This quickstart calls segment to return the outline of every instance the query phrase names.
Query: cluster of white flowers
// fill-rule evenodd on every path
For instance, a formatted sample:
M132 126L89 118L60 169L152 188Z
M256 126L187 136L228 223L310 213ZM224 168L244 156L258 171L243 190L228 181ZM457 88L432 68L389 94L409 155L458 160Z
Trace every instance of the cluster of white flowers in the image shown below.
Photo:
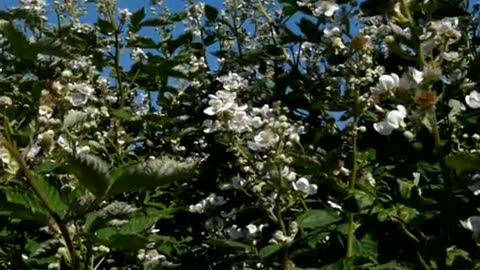
M132 49L131 54L130 56L133 61L138 62L144 61L148 60L148 57L146 53L140 48L137 47Z
M314 195L317 193L318 187L316 184L310 184L308 180L304 177L302 177L297 180L297 181L292 183L294 190L299 191L306 194L307 195Z
M479 109L480 107L480 93L475 90L474 90L469 93L471 94L466 95L465 100L466 103L470 108L475 109Z
M187 5L187 15L185 21L184 19L185 29L186 32L190 32L196 37L200 37L201 35L201 21L204 11L205 7L205 3L201 2L196 4Z
M314 15L317 16L321 16L332 17L335 13L340 8L338 4L337 5L335 1L329 0L323 1L323 0L312 3L309 1L302 0L304 1L297 1L297 5L301 7L308 7L312 9Z
M66 86L69 91L70 91L70 96L69 94L68 98L71 104L75 107L80 107L86 105L89 100L97 100L94 94L95 93L95 89L89 84L87 83L81 82L79 83L70 83Z
M289 225L289 229L288 234L287 234L282 231L278 230L274 232L273 237L269 242L271 243L280 244L288 244L292 243L299 229L296 221L292 221Z
M20 8L38 16L44 20L48 19L45 15L46 10L46 6L47 4L45 0L20 0Z
M214 194L210 194L208 197L202 200L198 203L194 205L190 205L188 210L192 213L197 213L202 214L210 210L211 209L215 209L216 207L224 205L226 203L226 199L225 198L221 196L217 196Z
M128 10L130 9L124 8L126 9L121 9L119 10L120 20L122 21L126 21L130 20L130 18L133 14Z
M461 39L462 34L459 30L460 24L459 19L454 17L448 17L437 21L433 21L424 29L424 33L420 37L423 42L422 46L425 53L430 53L434 49L442 45L446 42L447 46L453 44L457 42Z
M144 249L140 249L137 255L137 259L141 262L142 262L145 269L161 269L171 267L174 265L170 262L166 259L165 255L159 254L157 250L155 249L146 250Z
M398 75L394 73L390 74L387 74L380 76L379 80L376 86L375 87L371 87L370 90L373 95L379 95L398 88L399 87L400 79Z
M249 239L251 240L258 236L263 230L263 229L269 225L265 224L262 224L258 226L254 224L249 224L244 228L240 228L236 225L233 225L229 228L225 229L225 234L229 239L234 240L245 239Z
M397 109L388 112L385 120L374 124L374 129L379 133L386 136L391 134L394 130L407 127L404 121L407 115L407 111L403 105L396 105Z

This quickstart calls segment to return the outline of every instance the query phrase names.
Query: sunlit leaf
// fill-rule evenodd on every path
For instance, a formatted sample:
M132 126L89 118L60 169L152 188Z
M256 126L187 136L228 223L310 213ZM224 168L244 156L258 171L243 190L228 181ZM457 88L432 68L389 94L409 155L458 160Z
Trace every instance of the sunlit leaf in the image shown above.
M133 192L143 190L152 189L156 187L168 184L173 181L179 181L187 179L191 176L195 165L195 163L191 161L180 161L169 158L162 158L160 159L150 160L140 164L132 166L124 171L114 182L109 192L110 195L114 195L126 192Z
M70 173L74 174L83 185L96 196L100 196L104 195L110 186L113 180L110 175L109 171L108 166L104 161L97 157L92 155L86 154L79 154L75 155L69 154L67 155L68 161L67 169Z
M341 217L334 212L326 209L317 209L313 210L310 210L300 215L297 219L297 221L300 227L312 229L322 227L341 220Z

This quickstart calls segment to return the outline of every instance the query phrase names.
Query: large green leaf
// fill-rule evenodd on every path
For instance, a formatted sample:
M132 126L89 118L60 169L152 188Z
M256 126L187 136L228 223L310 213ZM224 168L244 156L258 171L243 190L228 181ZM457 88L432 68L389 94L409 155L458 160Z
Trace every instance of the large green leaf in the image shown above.
M48 215L48 212L41 202L30 192L19 190L14 190L6 189L5 192L7 199L7 201L14 204L18 204L23 206L30 210L33 214L39 214Z
M297 218L297 221L300 227L312 229L322 227L341 220L341 217L334 212L326 209L316 209L312 210L308 210Z
M359 255L369 259L373 262L377 263L378 252L377 250L378 244L371 234L367 234L359 240L355 242L357 251L355 252Z
M215 21L218 15L218 10L214 7L210 5L205 5L205 15L209 21Z
M51 209L61 216L62 218L66 212L67 209L67 205L63 201L58 190L56 188L52 186L42 177L37 176L38 186L40 189L39 191L43 193L43 194L48 200L49 205L54 209Z
M125 192L132 192L150 189L167 184L173 181L179 181L187 179L191 177L195 164L194 162L188 161L179 161L168 158L163 158L148 161L140 164L135 165L125 170L121 176L114 182L109 192L110 195L116 195Z
M281 250L282 246L277 244L272 244L267 246L266 246L262 248L259 252L259 257L262 258L266 258L271 256Z
M90 213L86 215L85 222L85 226L86 230L91 232L95 231L105 225L109 220L116 219L126 219L130 217L132 213L134 213L137 209L125 202L115 201L102 209L95 212Z
M472 153L460 152L459 153L453 154L448 155L445 160L447 166L451 168L456 170L458 174L463 174L461 173L469 172L474 170L478 170L480 167L480 154L476 153Z
M110 228L104 228L97 231L95 235L100 241L112 248L116 250L124 250L137 251L142 248L144 248L150 241L145 237L138 235L133 234L127 235L118 233L118 229L109 227Z
M12 22L4 20L0 20L0 33L4 35L10 44L10 50L17 56L21 56L23 59L36 60L36 53L31 50L31 45L24 34L15 27Z
M130 31L135 32L136 32L140 29L140 25L141 21L145 18L146 13L145 12L145 8L143 7L133 13L130 18L131 26Z
M110 175L107 164L99 158L95 156L87 154L78 154L76 155L68 154L68 164L67 169L70 173L74 174L83 185L96 196L101 196L105 194L110 186L113 180Z
M154 226L156 222L158 219L156 216L152 215L139 215L141 216L136 216L129 219L128 223L122 226L119 231L122 234L134 234L141 233L147 230L153 226Z
M33 211L29 208L24 205L14 203L4 202L0 202L0 216L4 216L15 219L28 220L34 221L38 222L42 224L47 224L49 219L48 215L42 212Z

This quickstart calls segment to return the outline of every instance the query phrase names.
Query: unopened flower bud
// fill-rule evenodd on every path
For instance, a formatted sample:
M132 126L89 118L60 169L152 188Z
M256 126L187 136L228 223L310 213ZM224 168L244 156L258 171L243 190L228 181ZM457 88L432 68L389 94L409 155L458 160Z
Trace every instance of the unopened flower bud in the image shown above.
M359 126L358 129L358 131L362 133L366 132L366 130L367 130L365 126Z
M61 76L66 79L68 79L72 77L73 75L72 71L67 69L65 70L61 73Z
M296 133L292 133L291 135L290 133L289 140L292 142L298 143L300 140L300 136Z
M407 130L408 131L404 131L403 136L409 141L413 140L414 138L414 134L411 132Z

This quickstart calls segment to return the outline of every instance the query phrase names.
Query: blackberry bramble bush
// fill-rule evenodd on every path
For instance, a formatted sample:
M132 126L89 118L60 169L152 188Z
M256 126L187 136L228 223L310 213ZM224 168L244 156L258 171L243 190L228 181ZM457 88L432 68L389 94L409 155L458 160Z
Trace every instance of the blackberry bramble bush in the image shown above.
M184 11L172 12L164 1L146 1L140 9L130 10L113 0L83 1L22 1L0 12L0 264L2 269L400 269L480 269L477 244L480 240L480 139L479 6L463 1L436 0L298 1L224 0L222 7L190 0L181 2ZM94 22L87 20L87 9L96 14Z

